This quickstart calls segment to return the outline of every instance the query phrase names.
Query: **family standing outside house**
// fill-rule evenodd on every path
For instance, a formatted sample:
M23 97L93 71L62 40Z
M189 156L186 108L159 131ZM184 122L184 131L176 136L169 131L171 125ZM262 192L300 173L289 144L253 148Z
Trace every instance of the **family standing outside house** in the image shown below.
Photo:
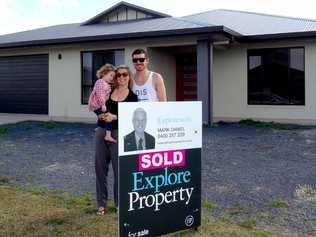
M129 67L122 65L115 68L113 65L107 64L101 67L97 73L98 79L89 98L89 111L93 111L98 117L97 126L95 130L95 161L96 183L97 215L104 215L106 211L108 195L107 178L110 163L111 161L114 175L114 204L118 208L118 146L117 142L118 130L118 102L144 102L167 101L166 91L163 79L161 75L148 69L149 59L147 52L143 49L136 49L132 54L132 60L136 72L133 77ZM154 146L153 141L151 136L145 132L147 118L145 110L138 109L134 111L133 120L134 131L126 136L123 140L130 143L129 149L139 150L150 149Z

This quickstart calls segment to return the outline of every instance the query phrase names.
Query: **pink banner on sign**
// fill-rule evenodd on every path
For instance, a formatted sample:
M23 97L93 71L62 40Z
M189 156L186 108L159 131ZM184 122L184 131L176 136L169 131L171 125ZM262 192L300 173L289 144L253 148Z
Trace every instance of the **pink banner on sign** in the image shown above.
M186 150L170 150L172 151L168 151L154 152L148 153L138 154L138 170L141 171L158 169L162 169L166 167L181 167L186 165Z

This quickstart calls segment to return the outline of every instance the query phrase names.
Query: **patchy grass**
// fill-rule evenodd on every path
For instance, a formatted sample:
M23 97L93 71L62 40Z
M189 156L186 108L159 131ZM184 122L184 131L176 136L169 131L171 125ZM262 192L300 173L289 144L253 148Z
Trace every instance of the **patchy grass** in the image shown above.
M305 218L305 221L312 222L316 222L316 215L315 217L313 216L314 217L309 217Z
M81 196L73 197L70 198L65 200L64 205L67 209L79 208L80 209L84 212L86 213L91 211L90 207L91 208L93 208L93 202L92 198L90 194L87 193Z
M32 183L34 179L35 178L31 175L27 175L26 178L27 182Z
M289 205L288 201L281 199L278 199L274 200L269 204L273 207L279 208L284 207L288 207Z
M0 135L4 135L9 133L10 128L5 126L1 127L0 128Z
M0 186L0 194L1 198L0 207L0 236L71 236L117 236L117 216L110 213L102 218L95 215L94 204L88 195L70 198L65 197L58 193L53 194L41 192L30 192L30 190L22 189L16 190L15 188L4 186ZM88 206L92 209L87 211Z
M211 211L219 206L217 204L210 201L206 201L203 203L203 207L208 210L212 210Z
M10 180L9 179L9 178L4 176L0 176L0 185L8 184Z
M40 195L45 193L39 188L35 187L30 187L27 189L27 193L28 192L31 194L36 195Z
M219 220L222 222L228 223L232 222L232 218L231 214L227 213L222 214L219 218Z
M272 237L271 233L264 231L258 230L260 231L256 231L252 232L253 233L249 236L252 237Z
M234 205L233 204L233 208L232 206L228 211L229 214L234 215L241 214L245 212L245 209L238 203Z
M258 213L256 217L256 219L264 221L268 221L270 223L276 223L276 217L271 214L267 212L260 212L262 213Z
M47 122L43 122L42 125L43 127L49 129L53 129L57 127L57 123L53 121L49 121Z
M0 136L5 135L6 135L12 130L16 128L16 124L7 124L3 125L0 125Z
M117 213L117 208L113 206L111 206L107 208L107 212L110 213Z
M256 221L253 219L247 219L242 222L238 224L240 225L240 226L248 229L252 229L256 227Z
M212 125L209 124L205 122L204 121L202 125L204 129L205 128L214 128L218 127L218 124L216 123L212 123Z
M292 124L286 124L271 122L266 122L258 121L250 119L239 120L239 124L247 126L251 126L261 128L268 128L280 130L288 130L299 129L304 127L305 129L305 126L298 125Z
M210 217L211 218L203 218L201 227L199 227L197 231L193 230L183 231L168 235L166 236L175 237L231 237L287 237L287 236L279 233L273 234L267 231L254 228L252 229L245 228L238 225L232 223L228 223L219 221L214 218Z
M37 236L44 236L51 237L55 236L66 237L80 237L89 236L94 237L113 236L117 236L117 215L115 207L110 207L105 216L97 216L94 202L89 194L73 197L69 197L64 194L57 192L43 192L36 188L18 188L0 185L0 195L1 199L0 206L0 236L22 236L26 237ZM239 225L232 222L227 223L211 216L202 218L202 225L197 231L193 230L183 231L167 235L174 237L190 236L195 237L205 236L216 237L262 237L287 236L277 233L274 235L268 232L255 227L255 222L251 220L246 220L243 224ZM214 206L214 204L204 207L207 209Z
M15 190L18 192L27 192L34 195L41 195L45 193L44 191L37 187L29 186L18 186L14 188L16 189Z

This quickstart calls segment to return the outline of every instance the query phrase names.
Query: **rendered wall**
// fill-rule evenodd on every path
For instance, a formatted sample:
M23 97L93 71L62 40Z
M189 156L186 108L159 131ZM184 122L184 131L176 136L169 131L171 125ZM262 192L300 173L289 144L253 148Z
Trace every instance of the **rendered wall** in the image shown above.
M216 50L214 53L214 114L215 120L238 120L248 118L271 121L309 123L316 123L316 41L300 42L294 42L274 43L267 43L243 45L236 46L226 49ZM281 105L283 106L273 105L247 105L247 49L257 48L292 47L290 46L305 46L305 106Z
M216 120L238 120L248 118L273 121L308 123L316 123L316 41L311 40L306 41L296 41L280 43L268 43L241 45L235 45L227 49L219 49L215 46L214 55L214 116ZM81 71L80 52L90 50L125 49L125 63L132 68L131 54L133 50L139 47L148 49L151 57L150 69L154 70L162 74L165 80L169 100L175 100L176 89L175 68L175 63L172 54L168 53L167 48L161 50L161 47L174 46L193 44L196 42L194 38L177 38L179 39L148 40L129 42L127 41L123 42L80 44L75 45L34 48L24 48L13 50L0 50L0 56L49 53L49 115L55 119L63 119L76 120L80 118L87 118L93 121L96 117L87 111L87 106L81 104ZM282 47L305 46L305 106L283 106L247 105L247 49L255 48ZM62 54L62 59L58 60L58 54Z
M176 38L174 39L166 39L162 41L158 39L148 42L147 40L128 42L130 41L81 44L76 44L64 46L59 46L31 48L25 48L10 50L0 50L0 56L15 55L40 54L45 53L49 54L49 116L55 120L61 120L78 121L87 119L91 121L95 120L95 114L88 112L87 105L81 105L81 51L116 49L124 49L125 53L125 64L129 66L134 72L131 56L134 49L139 48L149 49L151 58L150 69L157 71L164 76L169 100L175 100L176 89L175 86L175 61L172 56L165 50L161 50L155 47L160 47L187 44L192 44L195 40L191 38ZM63 59L57 58L60 53Z

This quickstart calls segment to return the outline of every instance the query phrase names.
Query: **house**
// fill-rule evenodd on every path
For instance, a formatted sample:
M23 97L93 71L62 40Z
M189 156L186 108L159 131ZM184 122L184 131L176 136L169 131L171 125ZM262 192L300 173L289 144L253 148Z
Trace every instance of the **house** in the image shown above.
M203 121L208 122L221 120L230 121L248 118L273 121L303 123L316 123L316 20L311 20L229 10L214 10L182 17L174 17L125 2L121 2L82 23L59 25L0 36L0 113L48 114L53 120L88 118L95 118L87 109L88 96L96 79L95 74L97 69L106 62L117 65L125 64L133 68L131 54L135 48L144 48L149 52L151 69L161 73L165 80L169 100L203 100Z

